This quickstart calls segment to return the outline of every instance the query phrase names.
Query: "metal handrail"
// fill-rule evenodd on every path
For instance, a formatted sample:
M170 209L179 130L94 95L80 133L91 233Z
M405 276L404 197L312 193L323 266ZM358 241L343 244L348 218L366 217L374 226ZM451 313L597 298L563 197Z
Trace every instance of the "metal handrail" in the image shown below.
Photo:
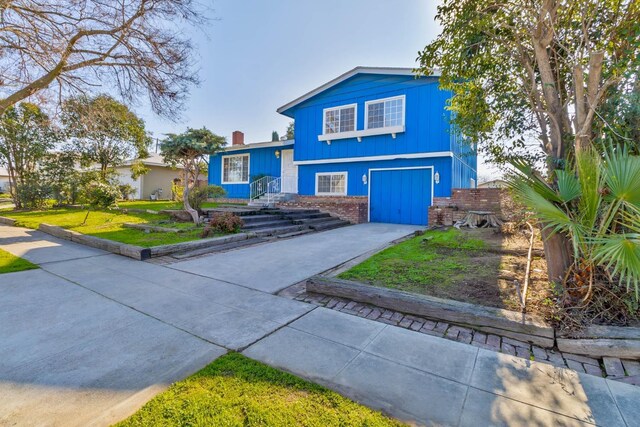
M252 200L256 199L260 197L268 192L269 183L275 179L274 177L270 176L265 176L261 178L250 183L250 199Z
M281 191L281 179L282 178L278 177L273 179L268 183L267 188L267 204L271 204L274 198L274 194L279 194Z

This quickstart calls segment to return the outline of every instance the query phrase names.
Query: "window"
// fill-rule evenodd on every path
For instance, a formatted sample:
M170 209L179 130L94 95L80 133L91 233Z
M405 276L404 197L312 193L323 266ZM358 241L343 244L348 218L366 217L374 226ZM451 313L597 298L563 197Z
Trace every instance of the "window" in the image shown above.
M404 107L405 97L403 96L365 102L365 116L366 129L371 129L402 126L404 125Z
M249 183L249 154L242 154L240 155L222 156L223 163L222 178L222 183Z
M354 131L355 130L356 116L356 104L343 106L327 109L324 110L324 134L330 134Z
M347 172L340 172L338 173L320 173L316 174L316 195L347 195Z

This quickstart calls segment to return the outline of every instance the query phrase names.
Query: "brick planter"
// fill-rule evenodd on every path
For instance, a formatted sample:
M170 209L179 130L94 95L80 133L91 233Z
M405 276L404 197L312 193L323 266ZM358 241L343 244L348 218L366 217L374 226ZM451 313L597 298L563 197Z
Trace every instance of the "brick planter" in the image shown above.
M468 211L472 210L477 211L487 211L497 213L502 219L509 220L518 212L518 210L509 194L507 190L498 188L481 188L477 189L452 189L452 197L434 197L433 204L429 209L429 226L434 226L438 225L451 226L457 221L465 217Z

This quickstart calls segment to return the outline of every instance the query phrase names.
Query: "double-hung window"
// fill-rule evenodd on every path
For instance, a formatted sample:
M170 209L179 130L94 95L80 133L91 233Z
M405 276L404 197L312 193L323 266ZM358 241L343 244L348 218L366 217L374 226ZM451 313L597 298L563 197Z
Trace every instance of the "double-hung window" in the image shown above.
M347 172L338 172L336 173L316 173L316 195L347 195Z
M324 134L331 134L355 131L356 117L356 104L351 104L332 108L324 109L324 117L323 124Z
M382 128L404 126L405 108L405 97L403 96L370 101L365 102L365 121L366 129L377 129Z
M222 172L222 184L228 184L249 183L249 154L240 154L238 155L222 156L223 165Z

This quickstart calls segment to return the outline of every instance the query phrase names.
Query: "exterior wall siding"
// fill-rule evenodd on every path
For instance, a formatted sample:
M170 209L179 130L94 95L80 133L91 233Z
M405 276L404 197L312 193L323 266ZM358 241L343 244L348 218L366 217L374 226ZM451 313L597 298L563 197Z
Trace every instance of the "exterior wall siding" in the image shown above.
M410 76L391 76L362 74L343 82L296 107L294 111L296 144L294 159L297 161L427 152L450 151L451 143L448 130L450 113L444 108L452 93L438 89L438 79L429 77L417 78ZM365 130L365 102L405 94L405 132L396 134L395 139L390 135L365 136L360 143L356 138L333 140L330 145L325 142L318 141L318 135L323 134L323 109L343 105L357 103L357 113L356 130Z
M208 179L210 184L219 185L223 187L227 193L227 198L238 199L249 199L250 195L250 188L249 184L222 184L222 158L227 155L245 154L249 152L249 181L251 182L255 176L263 174L277 177L281 176L281 159L276 157L275 152L292 148L289 146L284 147L270 147L240 150L225 153L225 152L220 153L210 156L209 175Z
M170 200L172 197L172 188L173 180L177 178L181 178L182 170L174 169L167 167L150 166L150 171L142 177L142 199L150 199L151 194L158 189L163 189L159 199L166 200Z
M315 187L316 173L329 172L347 172L347 196L368 196L368 183L364 184L362 178L365 174L368 181L369 169L386 168L402 168L409 167L430 166L434 166L434 173L438 172L440 176L440 180L439 184L434 184L434 197L449 197L451 194L451 173L452 169L451 164L453 160L449 157L443 157L441 158L415 159L404 159L381 161L375 161L344 163L317 164L311 165L301 165L298 170L299 176L299 184L298 189L300 195L311 196L315 195Z

